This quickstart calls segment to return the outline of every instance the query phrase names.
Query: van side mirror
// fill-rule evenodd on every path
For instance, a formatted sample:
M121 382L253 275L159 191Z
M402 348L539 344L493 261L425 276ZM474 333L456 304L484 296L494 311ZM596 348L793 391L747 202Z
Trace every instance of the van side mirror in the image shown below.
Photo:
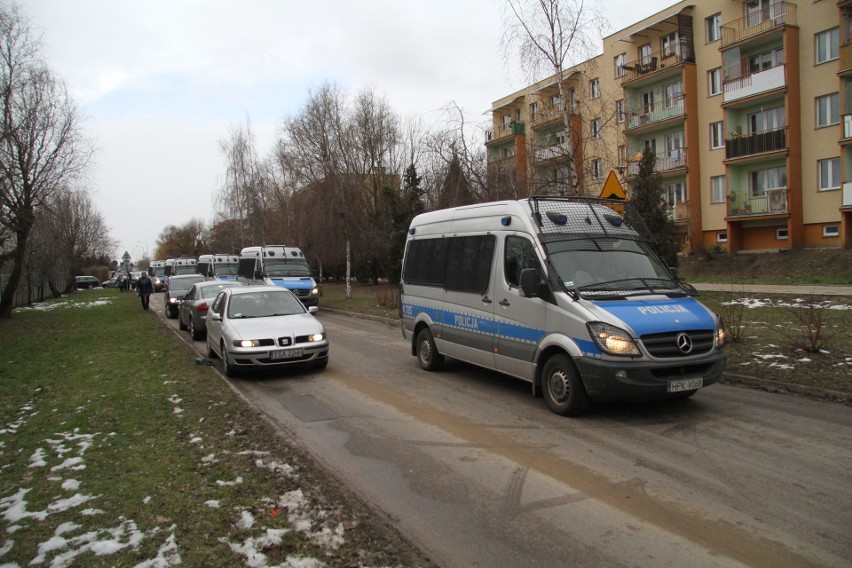
M263 274L262 271L258 270L257 269L254 273L254 278L257 279L261 279L263 278Z
M540 290L539 286L540 280L540 276L538 270L534 268L522 269L520 276L520 287L525 297L536 297L540 296Z
M672 276L676 281L680 280L678 272L678 269L675 267L669 267L669 271Z

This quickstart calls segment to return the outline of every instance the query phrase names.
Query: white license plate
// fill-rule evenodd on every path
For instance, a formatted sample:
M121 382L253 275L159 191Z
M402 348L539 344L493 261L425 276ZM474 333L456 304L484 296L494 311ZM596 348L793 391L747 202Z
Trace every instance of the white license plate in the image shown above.
M269 355L270 360L276 360L297 358L303 356L303 349L299 348L300 349L291 349L287 350L271 351Z
M703 378L698 378L694 379L690 379L675 381L668 382L668 392L674 393L702 388L703 384Z

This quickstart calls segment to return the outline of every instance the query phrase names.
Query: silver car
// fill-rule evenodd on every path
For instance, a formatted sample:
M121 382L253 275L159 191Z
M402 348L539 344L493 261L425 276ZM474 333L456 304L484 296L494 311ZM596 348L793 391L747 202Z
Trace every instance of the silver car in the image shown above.
M239 369L309 364L323 369L328 363L329 344L324 326L312 315L318 311L317 307L306 308L290 290L276 286L243 286L223 289L211 305L206 323L208 358L218 357L223 360L225 374L232 377Z
M236 281L211 280L194 283L180 302L178 310L179 327L182 331L188 329L193 340L202 340L206 335L206 321L210 305L221 290L227 287L244 286L244 282Z

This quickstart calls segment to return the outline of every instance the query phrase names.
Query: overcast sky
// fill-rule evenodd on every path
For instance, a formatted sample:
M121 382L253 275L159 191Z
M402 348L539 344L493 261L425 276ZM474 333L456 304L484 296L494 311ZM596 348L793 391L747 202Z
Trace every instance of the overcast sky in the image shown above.
M213 195L220 185L226 165L218 144L235 125L251 122L261 156L270 151L280 120L297 112L307 99L309 90L327 81L352 94L368 86L387 99L400 116L422 115L426 120L454 100L473 121L480 121L492 102L525 86L525 78L504 63L499 44L502 33L503 3L499 0L139 0L18 0L36 31L42 34L44 54L52 70L66 82L84 118L85 132L97 148L89 185L118 245L116 258L127 251L137 260L147 251L153 255L157 237L167 225L181 225L193 218L213 221ZM601 2L610 20L610 34L676 3L672 0L586 0Z

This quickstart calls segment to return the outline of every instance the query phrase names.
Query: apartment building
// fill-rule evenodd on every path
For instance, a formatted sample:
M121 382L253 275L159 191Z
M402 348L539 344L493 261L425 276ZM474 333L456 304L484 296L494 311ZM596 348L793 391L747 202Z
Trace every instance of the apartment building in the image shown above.
M602 54L564 71L560 81L554 76L492 103L493 127L486 140L490 176L494 183L514 184L516 194L577 194L597 196L612 170L628 192L638 173L638 161L646 147L655 151L657 171L685 253L721 247L731 252L811 247L852 247L852 0L704 0L680 2L603 39Z

